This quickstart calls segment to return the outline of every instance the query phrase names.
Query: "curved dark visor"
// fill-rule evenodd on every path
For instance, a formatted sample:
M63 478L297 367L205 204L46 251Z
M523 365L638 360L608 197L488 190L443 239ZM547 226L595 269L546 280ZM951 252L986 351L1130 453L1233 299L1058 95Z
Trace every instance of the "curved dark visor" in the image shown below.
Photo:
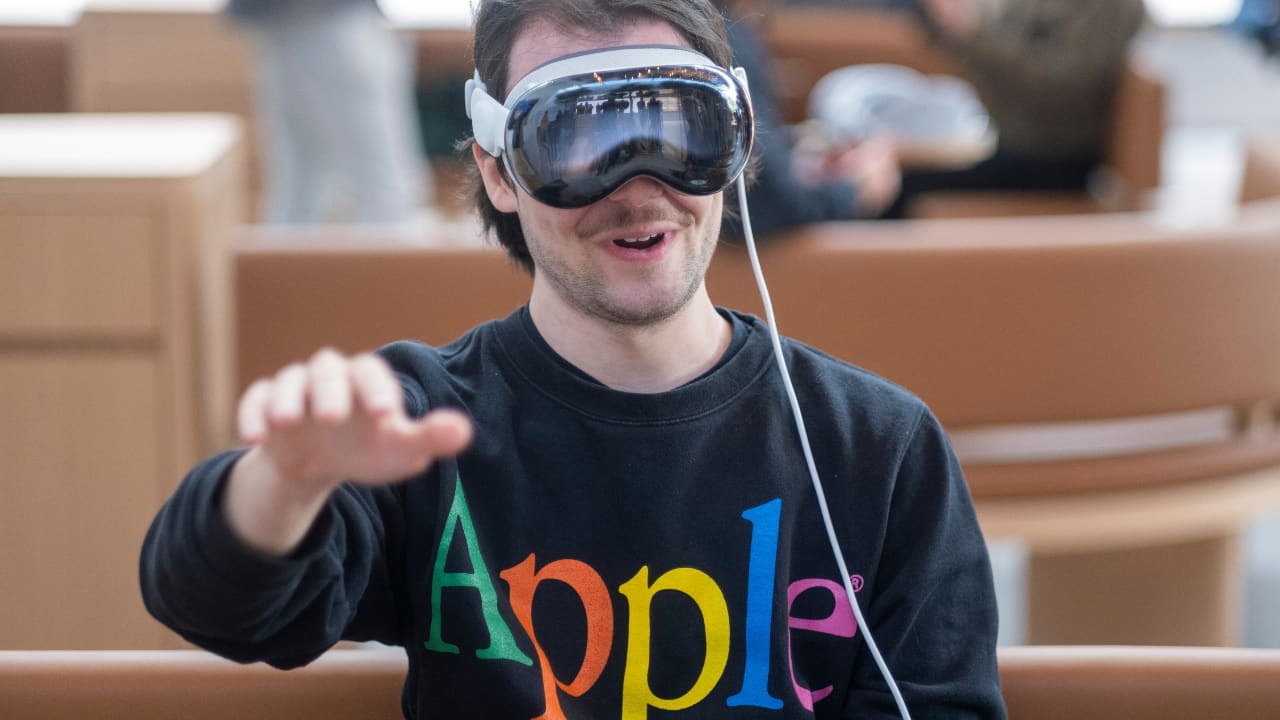
M747 96L730 74L716 67L687 66L648 67L562 77L530 89L514 102L507 125L505 163L516 182L538 201L559 208L579 208L604 198L632 178L647 174L685 194L706 195L721 191L735 181L749 159L752 136L752 117Z

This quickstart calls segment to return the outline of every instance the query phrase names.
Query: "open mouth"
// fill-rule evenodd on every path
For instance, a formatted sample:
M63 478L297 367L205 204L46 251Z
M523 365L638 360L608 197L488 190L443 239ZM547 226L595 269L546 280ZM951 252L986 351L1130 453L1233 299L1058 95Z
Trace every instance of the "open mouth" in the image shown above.
M619 247L630 250L646 250L656 245L664 239L666 233L658 233L656 234L642 238L623 238L614 240L614 244Z

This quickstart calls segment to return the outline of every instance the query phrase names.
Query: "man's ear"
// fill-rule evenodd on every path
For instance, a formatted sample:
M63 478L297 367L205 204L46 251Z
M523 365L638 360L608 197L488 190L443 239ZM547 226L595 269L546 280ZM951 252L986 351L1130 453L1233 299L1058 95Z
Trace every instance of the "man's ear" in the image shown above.
M506 213L514 213L517 209L517 200L514 188L503 174L499 165L498 159L491 155L477 144L473 142L472 147L473 156L479 169L486 192L491 202L498 211Z

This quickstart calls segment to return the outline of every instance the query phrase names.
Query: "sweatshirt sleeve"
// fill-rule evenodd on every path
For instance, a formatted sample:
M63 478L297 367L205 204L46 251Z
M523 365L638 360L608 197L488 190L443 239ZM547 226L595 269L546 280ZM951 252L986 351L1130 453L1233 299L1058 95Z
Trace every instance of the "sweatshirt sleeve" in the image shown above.
M775 128L759 127L757 142L761 145L758 155L758 175L755 182L748 187L748 210L754 234L764 237L811 223L857 219L857 190L852 183L840 181L827 181L815 184L806 184L797 179L791 169L790 147L785 137ZM725 231L733 237L743 237L741 210L737 206L736 193L731 204L740 217L725 218Z
M941 427L931 414L925 411L902 455L894 485L881 561L874 583L863 610L870 632L895 678L913 718L963 718L1002 719L1006 717L999 681L996 652L998 617L989 556L962 472ZM898 712L870 652L862 652L855 666L850 698L844 718L897 718Z
M298 549L285 558L270 557L245 546L229 528L220 507L221 490L230 471L243 450L217 455L194 468L159 512L145 538L140 559L141 590L146 607L153 616L192 643L238 662L265 661L282 669L306 664L344 637L397 643L397 616L385 552L388 530L383 518L399 516L391 511L396 498L391 490L343 487L335 492Z

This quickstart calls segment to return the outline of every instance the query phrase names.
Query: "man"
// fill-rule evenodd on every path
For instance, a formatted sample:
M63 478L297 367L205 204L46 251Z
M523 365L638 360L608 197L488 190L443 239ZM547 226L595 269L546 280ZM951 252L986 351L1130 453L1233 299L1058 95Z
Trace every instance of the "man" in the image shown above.
M901 193L886 215L896 218L908 213L910 201L922 193L938 190L1080 191L1086 189L1102 159L1114 94L1133 40L1146 18L1143 0L919 0L918 15L927 34L976 88L1000 134L995 155L972 167L955 170L909 172L903 175Z
M1280 49L1280 0L1243 0L1236 14L1227 26L1232 30L1242 34L1250 40L1258 43L1264 53L1269 57L1275 56Z
M733 63L745 69L749 78L756 129L756 150L760 160L758 178L748 192L748 203L752 208L752 227L757 236L768 236L811 223L879 217L896 198L901 180L901 169L893 141L886 137L873 137L853 146L816 152L792 141L784 123L772 75L773 61L757 29L776 3L771 0L716 0L714 4L726 15L728 39L733 52ZM730 216L725 229L735 236L742 235L735 218Z
M264 189L260 220L269 224L303 224L342 223L384 225L411 222L432 193L432 170L425 161L414 103L414 59L411 48L380 10L376 0L228 0L224 10L252 43L256 64L256 109L262 132Z
M143 548L142 583L149 609L186 638L225 656L289 667L310 661L342 637L402 645L410 658L403 702L407 717L548 718L658 717L737 718L898 716L867 646L866 629L873 631L915 717L1004 717L993 651L996 619L989 563L962 477L936 420L907 392L789 340L783 347L811 426L815 459L868 628L858 628L833 556L765 328L757 319L714 308L702 280L718 237L724 190L740 172L749 153L749 104L723 65L730 59L721 18L706 0L484 0L475 21L477 76L467 102L475 123L482 217L535 279L529 304L505 320L487 323L440 350L405 342L350 360L325 351L252 386L241 401L239 427L250 448L215 457L196 468L160 513ZM657 97L663 137L595 135L605 100ZM596 148L595 160L580 170L526 139L556 121L566 147L586 137ZM680 120L686 111L700 117L701 131Z

